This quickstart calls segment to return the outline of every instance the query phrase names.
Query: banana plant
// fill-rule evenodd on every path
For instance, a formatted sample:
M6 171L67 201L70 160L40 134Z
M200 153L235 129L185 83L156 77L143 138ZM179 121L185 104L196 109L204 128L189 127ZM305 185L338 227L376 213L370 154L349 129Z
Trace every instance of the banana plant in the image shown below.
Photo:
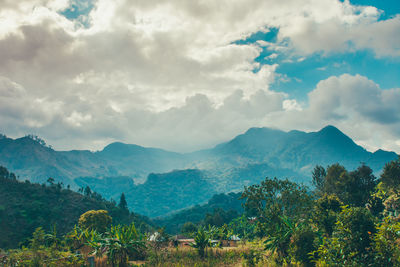
M274 231L271 231L271 235L264 241L265 247L266 250L270 250L273 252L277 252L279 256L283 257L286 252L290 242L290 239L296 230L300 229L301 225L293 223L288 217L283 215L284 216L279 216L280 223L275 225Z
M207 231L202 227L200 227L194 238L195 243L189 244L193 247L196 248L201 258L203 258L205 255L207 251L207 247L209 247L211 246L210 237L210 233Z
M107 237L102 239L100 247L104 250L112 266L127 266L129 257L131 255L140 254L144 251L146 247L145 243L145 239L142 235L138 233L133 223L129 226L123 226L119 225L111 227Z

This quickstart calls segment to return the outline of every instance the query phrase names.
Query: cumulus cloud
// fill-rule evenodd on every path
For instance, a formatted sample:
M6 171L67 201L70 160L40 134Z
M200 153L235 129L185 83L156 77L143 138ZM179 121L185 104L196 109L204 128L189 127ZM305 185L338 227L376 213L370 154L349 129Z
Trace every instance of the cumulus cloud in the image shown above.
M315 130L323 127L329 124L336 125L342 130L359 143L374 151L379 148L383 148L400 152L400 147L398 146L400 127L400 88L396 88L388 90L382 90L376 83L364 76L344 74L340 76L333 76L319 82L314 90L308 94L308 104L303 106L302 110L294 112L290 110L283 113L268 114L266 118L266 123L275 127L289 130L294 128L305 130Z
M76 8L89 12L76 19L68 19L62 12L77 5L76 1L21 0L17 1L0 0L0 111L0 123L5 133L16 136L32 132L40 135L59 148L86 148L97 149L110 141L117 140L184 151L206 147L227 139L253 126L273 126L285 129L290 128L315 129L327 122L336 122L356 136L350 125L361 118L368 127L380 125L388 140L394 140L398 130L398 89L382 91L375 83L362 76L340 76L321 81L309 96L309 103L305 104L285 94L271 90L270 85L281 76L275 72L278 67L274 62L280 52L289 57L291 52L303 58L315 52L329 53L354 49L372 49L377 56L399 56L399 16L378 22L380 12L373 7L353 6L347 1L316 0L262 1L210 1L106 0L86 1L85 6ZM258 42L241 45L236 42L260 31L266 32L272 27L279 29L278 43ZM277 52L268 57L269 64L260 64L256 60L265 47ZM368 143L368 136L359 139Z

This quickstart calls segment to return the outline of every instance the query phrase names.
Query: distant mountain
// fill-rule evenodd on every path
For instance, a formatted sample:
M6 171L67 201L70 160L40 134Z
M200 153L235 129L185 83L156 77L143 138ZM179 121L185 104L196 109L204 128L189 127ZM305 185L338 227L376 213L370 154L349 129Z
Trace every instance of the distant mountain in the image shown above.
M124 177L116 178L114 184L114 178L97 179L95 178L80 178L75 181L82 187L88 186L97 192L108 192L108 196L116 199L124 191L128 204L135 212L153 217L162 215L200 203L207 201L216 192L209 180L201 170L189 169L187 170L182 170L161 174L150 174L144 184L134 185L131 179Z
M104 177L127 176L143 182L149 173L154 172L165 172L182 167L185 161L185 157L181 154L153 148L146 148L135 145L131 145L120 143L113 143L105 147L102 151L94 152L83 150L61 151L56 151L29 137L25 137L14 139L4 137L0 139L0 165L6 166L20 177L21 180L29 179L34 182L45 182L49 177L53 177L58 181L75 186L73 179L79 177Z
M327 126L319 131L307 133L299 131L295 131L285 132L273 129L265 128L251 128L245 133L236 137L228 143L221 144L210 150L202 151L203 156L207 155L213 165L224 165L228 163L232 165L242 166L244 162L248 163L257 164L265 163L271 168L279 170L285 169L290 170L300 175L300 177L309 177L312 170L316 164L325 166L339 162L347 168L351 169L355 168L364 162L377 172L381 170L385 163L397 158L397 154L393 152L389 152L380 150L374 153L369 152L357 144L334 126Z
M107 146L101 151L96 152L84 151L56 151L29 137L14 139L4 137L0 138L0 165L6 166L23 180L31 176L33 181L44 182L50 176L66 184L77 187L88 186L106 197L117 199L122 192L126 193L129 206L134 210L150 216L164 215L175 210L203 203L214 193L241 191L243 186L258 183L266 177L288 178L297 182L309 183L312 170L316 164L325 166L339 162L348 169L353 169L359 166L362 162L368 165L377 173L383 168L384 164L398 157L396 153L379 150L374 153L369 152L360 146L334 126L328 126L316 132L291 131L287 132L268 128L253 128L227 142L218 145L211 149L182 154L155 148L149 148L117 142Z

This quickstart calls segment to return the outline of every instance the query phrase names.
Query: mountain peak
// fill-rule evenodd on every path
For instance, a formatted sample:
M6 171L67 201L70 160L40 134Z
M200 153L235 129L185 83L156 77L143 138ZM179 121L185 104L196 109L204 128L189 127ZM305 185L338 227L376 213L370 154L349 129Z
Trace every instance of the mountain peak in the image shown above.
M319 131L321 133L338 133L343 134L339 129L332 125L328 125L326 126Z

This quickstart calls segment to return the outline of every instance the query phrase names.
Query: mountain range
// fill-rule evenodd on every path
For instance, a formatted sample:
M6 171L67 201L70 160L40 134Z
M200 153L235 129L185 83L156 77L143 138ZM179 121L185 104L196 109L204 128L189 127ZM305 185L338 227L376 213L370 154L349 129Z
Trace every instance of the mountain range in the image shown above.
M352 170L364 162L377 173L383 168L384 164L398 157L397 153L380 150L372 153L360 146L334 126L328 126L316 132L291 131L287 132L268 128L253 128L227 142L218 145L213 148L189 153L178 153L155 148L150 148L118 142L110 144L100 151L94 152L86 150L57 151L30 137L14 139L3 136L0 139L0 164L17 174L20 180L29 179L34 182L43 183L50 177L73 188L89 186L93 190L108 198L118 199L121 193L125 193L130 208L139 213L154 217L169 214L196 204L204 203L216 193L239 191L246 185L257 183L267 177L289 178L297 182L309 183L312 170L316 164L326 166L337 162Z

